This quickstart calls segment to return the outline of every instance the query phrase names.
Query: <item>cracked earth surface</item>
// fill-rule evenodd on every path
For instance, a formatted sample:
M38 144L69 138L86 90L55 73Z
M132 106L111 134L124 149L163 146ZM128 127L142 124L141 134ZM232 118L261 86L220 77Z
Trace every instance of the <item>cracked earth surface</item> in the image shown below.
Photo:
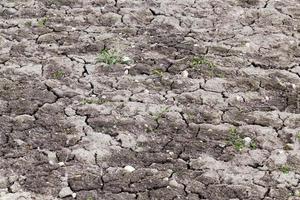
M300 198L300 0L75 0L1 0L0 7L0 200L72 200L129 200L134 199L143 200L152 199L177 200L182 199L231 200L296 200ZM131 62L109 65L97 61L98 54L104 49L114 50Z

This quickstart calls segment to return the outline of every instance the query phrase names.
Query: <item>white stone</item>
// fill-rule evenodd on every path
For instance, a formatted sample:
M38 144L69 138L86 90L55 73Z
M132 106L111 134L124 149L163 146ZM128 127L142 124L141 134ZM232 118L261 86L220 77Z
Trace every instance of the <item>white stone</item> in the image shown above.
M131 62L132 61L129 57L125 56L122 58L123 63L124 62Z
M250 137L246 137L242 140L244 140L245 146L250 146L252 139Z
M130 173L136 170L135 169L135 168L131 166L128 165L124 167L125 170Z
M72 196L74 199L76 198L77 194L75 193L73 193Z
M178 183L175 179L173 179L169 181L169 186L175 187L178 188L184 188L184 186L183 185Z
M244 99L240 96L236 96L237 101L238 101L242 102L243 100Z
M183 70L185 71L182 71L181 75L183 76L181 77L187 78L189 74L187 70Z
M62 198L69 196L72 196L73 194L73 192L70 187L64 187L64 189L63 187L59 193L59 197Z
M14 182L14 184L10 186L11 191L14 193L15 193L21 190L21 186L18 182Z
M47 155L48 153L49 164L53 165L53 164L57 162L57 159L56 152L46 151Z
M267 96L265 97L266 101L269 101L271 99Z
M167 177L163 178L163 181L169 181L169 179L170 178Z

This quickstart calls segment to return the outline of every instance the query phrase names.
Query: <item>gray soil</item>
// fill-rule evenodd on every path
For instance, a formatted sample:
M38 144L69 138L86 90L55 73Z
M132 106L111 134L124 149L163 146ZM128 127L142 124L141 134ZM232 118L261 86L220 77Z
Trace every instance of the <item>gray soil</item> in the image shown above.
M300 0L295 0L0 0L0 200L169 200L300 200ZM125 60L109 65L100 59L103 48Z

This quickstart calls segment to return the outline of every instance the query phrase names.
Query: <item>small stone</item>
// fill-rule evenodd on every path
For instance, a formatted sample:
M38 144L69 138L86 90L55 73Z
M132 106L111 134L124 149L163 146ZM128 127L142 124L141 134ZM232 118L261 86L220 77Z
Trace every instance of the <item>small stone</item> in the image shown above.
M49 164L53 165L54 164L58 161L57 160L56 152L47 151L49 162Z
M125 170L130 173L136 170L135 169L135 168L131 166L128 165L124 167Z
M131 63L132 61L129 57L125 56L122 58L122 62L127 63Z
M62 167L63 166L65 166L65 163L63 162L59 162L58 165Z
M163 181L169 181L169 179L170 178L167 177L163 178Z
M72 196L74 199L76 198L77 194L75 193L73 193Z
M249 147L251 143L252 139L250 137L246 137L243 139L244 141L245 146Z
M70 187L64 187L64 189L63 187L59 193L59 197L62 198L69 196L72 196L73 194L73 192Z
M174 180L170 180L169 183L169 185L172 187L180 188L184 188L184 186L183 185L178 183L177 181L173 179Z
M265 96L265 100L268 101L271 99L267 96Z
M125 75L128 75L129 72L127 68L124 72Z
M20 146L24 144L26 144L26 142L23 142L25 141L18 139L13 140Z
M14 184L10 186L10 189L12 193L15 193L21 190L21 186L18 182L14 182Z
M183 70L185 71L182 71L181 75L183 76L181 77L187 78L189 74L187 70Z
M23 181L27 179L27 177L22 175L19 176L19 181Z
M222 148L223 148L227 145L223 144L219 144L218 146Z
M125 66L124 69L131 69L131 66Z
M67 107L66 109L65 107L65 112L67 116L72 116L76 115L76 111L71 108L72 107Z
M236 96L236 100L242 102L243 100L244 99L240 96Z

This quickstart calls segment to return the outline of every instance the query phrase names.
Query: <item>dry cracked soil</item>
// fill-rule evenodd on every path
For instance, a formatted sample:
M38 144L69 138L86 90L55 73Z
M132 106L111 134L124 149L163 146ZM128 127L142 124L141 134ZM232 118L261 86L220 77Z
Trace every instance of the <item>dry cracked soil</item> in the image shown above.
M0 0L0 200L169 200L300 200L300 0Z

